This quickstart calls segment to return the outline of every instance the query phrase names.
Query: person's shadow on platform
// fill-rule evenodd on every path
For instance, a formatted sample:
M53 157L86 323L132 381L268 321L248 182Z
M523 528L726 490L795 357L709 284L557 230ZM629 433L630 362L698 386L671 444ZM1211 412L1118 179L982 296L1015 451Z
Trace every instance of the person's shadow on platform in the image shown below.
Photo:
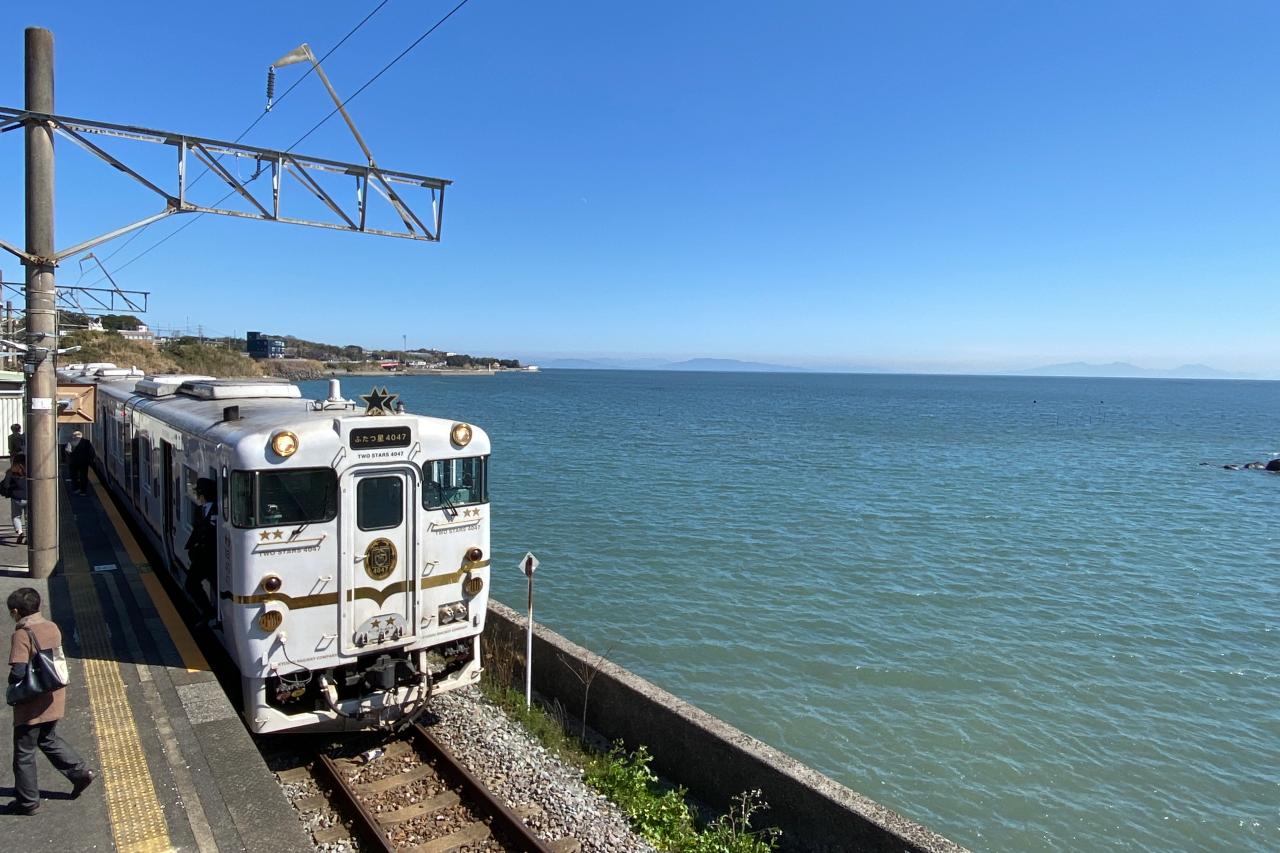
M42 800L72 800L73 798L70 792L62 791L50 791L41 789L39 793ZM11 799L16 797L16 791L14 787L9 786L7 787L0 787L0 799Z

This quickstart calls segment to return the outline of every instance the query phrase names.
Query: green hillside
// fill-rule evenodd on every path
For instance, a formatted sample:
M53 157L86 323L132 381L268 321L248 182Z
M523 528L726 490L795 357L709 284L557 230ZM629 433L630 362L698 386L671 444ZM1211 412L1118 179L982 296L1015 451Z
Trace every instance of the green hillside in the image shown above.
M62 363L88 362L109 362L125 368L136 367L148 373L188 373L209 375L222 378L252 376L262 376L262 371L257 363L241 354L216 345L204 344L195 339L181 339L160 349L141 343L125 339L115 332L76 331L62 337L62 346L81 346L79 351L61 357Z

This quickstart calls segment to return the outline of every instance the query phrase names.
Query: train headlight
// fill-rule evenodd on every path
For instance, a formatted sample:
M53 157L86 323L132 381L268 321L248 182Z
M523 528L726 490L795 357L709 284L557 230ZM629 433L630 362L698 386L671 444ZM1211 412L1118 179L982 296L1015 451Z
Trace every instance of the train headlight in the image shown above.
M472 438L473 431L471 426L465 423L455 423L452 428L450 435L452 443L459 447L464 447L468 445Z
M283 615L279 610L265 610L258 618L259 627L266 633L272 633L282 625Z
M280 591L283 583L281 578L277 575L273 574L269 574L263 578L261 584L264 590L269 593L275 593Z
M290 457L298 450L299 444L299 440L296 434L290 431L281 431L274 434L271 439L271 447L274 453L281 457L286 458Z
M483 558L483 550L478 547L472 547L466 552L465 556L466 560L473 563L478 562Z
M463 584L463 589L466 594L470 596L476 596L484 589L484 582L482 578L478 576L471 576Z

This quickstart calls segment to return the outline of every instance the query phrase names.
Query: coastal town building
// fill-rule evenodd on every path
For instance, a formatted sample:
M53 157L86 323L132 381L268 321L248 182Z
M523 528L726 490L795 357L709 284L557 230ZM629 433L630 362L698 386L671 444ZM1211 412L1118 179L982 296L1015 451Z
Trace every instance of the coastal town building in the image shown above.
M156 334L145 324L140 323L133 329L119 329L118 334L127 340L138 342L152 347L156 347Z
M255 359L281 359L285 357L285 342L281 339L276 339L262 333L254 331L249 331L246 336L246 349L249 356Z

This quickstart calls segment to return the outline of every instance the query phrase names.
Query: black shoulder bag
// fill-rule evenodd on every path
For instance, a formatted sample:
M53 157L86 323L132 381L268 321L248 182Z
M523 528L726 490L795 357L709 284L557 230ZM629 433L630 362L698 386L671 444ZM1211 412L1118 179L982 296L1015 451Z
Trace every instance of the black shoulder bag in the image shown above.
M42 695L67 686L69 682L69 673L61 645L52 649L41 649L34 633L29 627L23 626L28 634L31 646L27 669L23 680L8 685L6 699L8 705L13 706L30 700Z

